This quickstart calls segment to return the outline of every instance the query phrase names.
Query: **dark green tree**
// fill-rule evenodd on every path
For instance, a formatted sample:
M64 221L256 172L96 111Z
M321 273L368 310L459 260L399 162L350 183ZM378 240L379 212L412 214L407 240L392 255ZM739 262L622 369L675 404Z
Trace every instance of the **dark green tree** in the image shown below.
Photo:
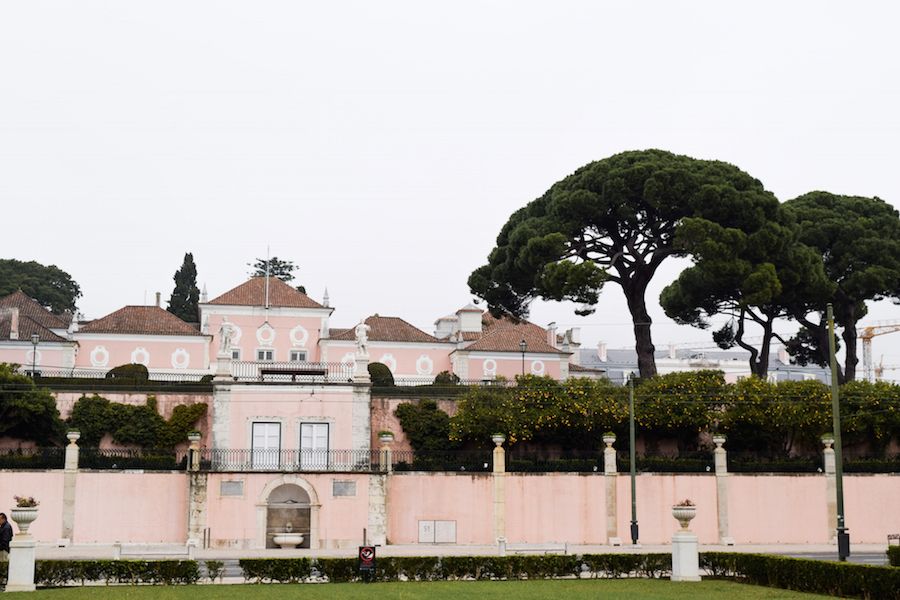
M834 293L808 302L798 302L793 309L793 316L814 340L801 353L795 347L803 341L798 337L790 347L799 356L823 366L828 364L828 336L825 309L827 303L833 303L836 324L840 326L845 354L844 366L838 373L841 382L854 380L858 361L857 346L857 322L867 314L866 301L876 301L888 298L900 301L900 213L889 204L878 198L838 195L817 190L789 201L784 205L799 225L799 240L817 251L823 259L825 272L834 285Z
M491 313L525 317L530 302L539 297L548 300L567 300L582 304L577 314L590 314L604 283L610 281L622 287L632 319L641 377L650 377L656 373L650 316L645 302L646 289L659 266L668 257L680 253L673 244L675 233L683 218L697 216L732 228L778 201L760 182L736 167L723 162L699 160L659 150L625 152L584 166L551 187L545 194L514 213L501 230L487 263L473 272L467 281L473 293L487 301Z
M299 269L291 260L282 260L274 256L268 259L256 258L254 263L246 263L252 269L249 276L256 277L266 276L268 262L268 275L279 279L287 283L291 282L295 279L293 272ZM306 294L305 286L300 285L295 288Z
M182 266L176 271L174 276L175 286L170 297L167 310L187 322L196 322L199 318L199 312L198 305L200 292L197 286L197 272L192 253L185 253Z
M56 444L63 438L64 426L59 414L54 396L46 389L37 388L31 378L16 372L17 365L0 363L0 437L6 436L22 440L32 440L42 445Z
M0 297L7 295L20 289L25 293L56 314L61 314L66 311L74 312L76 308L76 301L82 294L79 286L69 274L54 265L46 266L34 261L25 262L12 259L0 259Z
M659 301L669 317L680 323L702 328L709 327L709 318L718 314L732 317L723 328L713 333L713 339L722 349L737 345L750 352L750 372L761 378L767 377L771 345L774 339L785 342L774 330L775 321L790 316L792 307L799 302L810 302L831 293L833 286L825 275L820 256L814 250L796 241L796 228L778 204L759 205L760 210L750 214L739 224L739 228L723 226L705 219L686 218L677 232L675 245L692 256L694 265L684 270L675 282L664 288ZM758 327L762 338L758 345L749 343L746 334L751 323Z

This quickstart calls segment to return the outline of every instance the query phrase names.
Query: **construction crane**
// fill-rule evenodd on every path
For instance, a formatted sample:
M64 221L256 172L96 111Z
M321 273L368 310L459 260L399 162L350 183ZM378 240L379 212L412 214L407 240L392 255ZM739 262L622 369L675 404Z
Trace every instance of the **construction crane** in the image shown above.
M866 380L871 382L875 382L875 368L872 357L872 339L877 336L884 335L900 331L900 321L881 321L865 327L858 337L862 340L863 350L863 367Z

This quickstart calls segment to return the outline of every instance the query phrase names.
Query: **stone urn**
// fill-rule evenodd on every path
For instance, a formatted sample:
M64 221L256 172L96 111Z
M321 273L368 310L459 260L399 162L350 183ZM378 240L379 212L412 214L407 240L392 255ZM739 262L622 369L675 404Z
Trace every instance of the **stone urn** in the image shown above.
M491 439L497 447L501 446L506 440L506 436L501 433L495 433L491 435Z
M394 440L394 433L385 431L379 433L378 437L379 441L383 444L391 444Z
M38 507L16 507L11 509L10 514L11 518L17 525L21 534L24 535L28 535L28 531L31 523L37 519L38 515Z
M680 523L682 530L686 531L689 529L690 521L696 517L696 506L680 504L672 507L672 513L674 518Z

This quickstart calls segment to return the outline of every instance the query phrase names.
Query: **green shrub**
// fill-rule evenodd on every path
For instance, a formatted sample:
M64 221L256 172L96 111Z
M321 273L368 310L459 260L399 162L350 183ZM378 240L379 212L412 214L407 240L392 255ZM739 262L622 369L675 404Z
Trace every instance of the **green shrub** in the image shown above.
M392 372L385 364L378 362L370 362L368 365L368 370L371 380L373 386L388 387L394 386L394 380Z
M208 578L213 584L217 578L221 582L224 575L224 562L217 560L206 560L205 565Z
M147 381L149 378L149 372L146 365L135 363L117 366L109 370L106 374L106 379L125 379L137 381Z
M338 583L356 581L358 578L358 572L357 559L353 558L320 558L316 560L316 568L320 575L327 577L329 582Z
M459 376L446 370L442 371L435 376L434 383L436 385L454 386L459 384L460 380Z
M835 596L885 600L900 599L900 570L887 567L792 558L780 556L736 553L714 553L701 553L699 565L714 576L732 578L743 582L798 591Z
M178 584L193 584L199 580L199 567L197 561L187 560L165 560L155 561L133 560L42 560L35 563L35 583L43 587L57 587L73 583L83 584L90 581L104 581L108 584L115 583L137 584L142 583L171 585Z
M312 566L310 558L303 558L281 559L240 559L239 563L246 581L252 581L256 583L270 582L289 583L296 583L301 582L310 577L312 573Z
M400 423L405 434L416 454L420 458L442 453L455 448L456 444L448 441L450 426L450 418L447 413L439 409L435 400L429 399L424 399L417 403L405 403L398 405L394 412Z
M888 559L890 565L896 567L900 567L900 545L895 546L889 546L887 553Z

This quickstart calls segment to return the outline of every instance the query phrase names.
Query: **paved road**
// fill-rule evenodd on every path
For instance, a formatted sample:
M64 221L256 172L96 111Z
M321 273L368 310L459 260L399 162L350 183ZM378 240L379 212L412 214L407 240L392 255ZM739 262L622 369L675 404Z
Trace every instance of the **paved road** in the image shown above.
M871 565L884 566L888 565L886 553L861 552L851 553L848 562ZM787 555L793 557L816 560L834 561L838 560L837 552L822 553L818 552L814 553L788 553Z

